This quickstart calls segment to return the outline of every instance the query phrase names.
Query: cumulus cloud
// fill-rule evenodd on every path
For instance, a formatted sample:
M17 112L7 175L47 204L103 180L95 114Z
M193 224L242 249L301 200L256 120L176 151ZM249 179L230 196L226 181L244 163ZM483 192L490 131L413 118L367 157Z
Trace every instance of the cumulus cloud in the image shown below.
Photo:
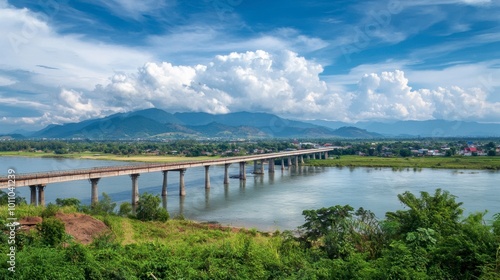
M444 119L451 120L458 120L469 119L491 121L497 121L500 116L500 103L487 101L487 92L480 87L464 89L458 86L444 87L439 87L435 89L423 89L413 90L408 84L408 80L402 71L397 70L393 72L365 74L358 84L358 88L350 106L349 111L353 120L379 119L410 120Z
M211 113L225 113L244 110L271 112L286 116L304 115L310 117L342 116L343 105L341 96L329 91L327 84L319 76L323 69L321 65L307 60L290 51L284 51L274 54L259 50L254 52L234 53L227 55L217 55L208 65L186 66L176 66L167 62L159 63L147 63L134 74L118 73L113 76L108 84L98 86L94 94L98 96L105 96L108 103L130 109L156 107L172 111L201 111Z
M500 104L487 101L487 92L482 88L440 87L433 89L412 89L403 71L399 71L365 74L360 79L354 91L337 91L335 85L329 84L321 79L322 66L295 53L287 50L275 53L260 50L253 52L231 53L227 55L219 55L205 65L190 66L174 65L168 62L158 63L147 63L135 73L118 73L111 77L108 84L98 86L92 95L103 99L104 103L126 111L144 108L155 107L171 111L198 111L218 114L245 110L252 111L270 112L286 117L310 119L314 118L347 121L376 120L468 119L489 120L498 117Z

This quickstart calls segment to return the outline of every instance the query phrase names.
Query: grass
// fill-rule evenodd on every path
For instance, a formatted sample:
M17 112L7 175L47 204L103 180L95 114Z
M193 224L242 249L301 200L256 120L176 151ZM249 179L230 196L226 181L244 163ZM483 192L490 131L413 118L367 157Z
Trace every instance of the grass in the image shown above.
M411 157L407 158L393 157L377 157L355 156L340 156L340 158L332 158L325 160L310 160L306 161L306 164L311 166L332 167L381 167L404 168L431 168L454 169L477 169L500 170L500 156L489 157L489 156L473 156L466 157L462 156L448 157Z
M226 239L233 239L239 233L247 236L251 236L256 240L265 241L269 235L253 230L234 230L229 227L212 227L208 224L203 224L187 220L170 219L166 222L151 221L145 222L139 220L113 215L94 215L93 217L102 221L110 228L119 243L123 245L155 242L165 244L175 244L182 243L186 245L193 244L217 243ZM22 204L24 205L16 205L15 212L17 220L30 216L40 216L46 207L42 207ZM9 211L5 204L0 207L0 220L7 220ZM60 207L58 212L69 214L72 213L78 213L75 207L68 206L66 207Z

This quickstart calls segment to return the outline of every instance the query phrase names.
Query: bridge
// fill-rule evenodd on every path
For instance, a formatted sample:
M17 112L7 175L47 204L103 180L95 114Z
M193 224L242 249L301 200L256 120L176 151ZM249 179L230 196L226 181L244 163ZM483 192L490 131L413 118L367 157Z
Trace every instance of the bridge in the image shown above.
M304 161L304 156L315 159L328 158L328 152L333 150L333 148L320 148L314 149L297 150L273 153L223 158L208 160L186 161L171 163L162 163L142 164L121 166L99 167L87 169L81 169L62 171L53 171L40 173L18 174L8 177L0 177L0 189L5 189L11 187L30 187L30 204L45 206L45 189L47 184L80 180L89 180L91 185L91 203L98 203L98 183L101 178L128 175L132 178L132 205L134 210L139 200L138 179L141 173L162 172L163 174L162 196L167 197L167 175L169 171L174 171L179 172L179 196L186 196L184 180L184 174L188 168L197 167L205 167L205 188L210 189L210 184L209 167L215 165L224 165L224 184L229 184L229 176L228 169L231 164L235 163L239 163L239 180L246 180L246 163L253 161L254 165L254 173L259 174L264 174L264 162L268 160L268 172L271 173L275 172L275 161L281 159L281 168L283 171L285 164L285 159L288 159L288 166L297 166Z

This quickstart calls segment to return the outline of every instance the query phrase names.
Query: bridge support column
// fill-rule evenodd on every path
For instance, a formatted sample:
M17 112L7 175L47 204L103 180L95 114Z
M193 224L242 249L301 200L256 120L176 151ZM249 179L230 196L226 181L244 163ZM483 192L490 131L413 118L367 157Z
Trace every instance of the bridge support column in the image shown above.
M324 158L325 160L328 159L328 152L325 152L324 154Z
M316 159L316 155L315 157L316 153L313 153L312 155L312 159L315 160Z
M288 160L288 167L290 168L292 164L291 158L289 155L287 162Z
M179 180L179 195L182 197L186 195L185 187L184 176L186 169L180 169L179 172L180 177Z
M132 203L131 203L134 210L135 212L135 209L138 203L139 198L138 181L138 176L139 178L140 174L131 174L130 176L132 180L132 194L131 199Z
M269 173L274 173L275 171L275 160L276 159L273 158L269 159L268 172Z
M245 164L247 163L243 162L240 162L240 175L239 173L240 180L246 180L246 175Z
M258 169L257 166L258 162L257 164L257 160L254 160L253 163L253 173L256 174L257 174L258 171L256 170Z
M168 171L166 170L161 172L164 174L163 175L162 194L161 192L162 197L166 197L167 195L167 183Z
M294 167L295 166L297 169L299 165L299 157L297 156L296 155L294 159L295 159Z
M47 185L39 185L37 186L38 190L38 206L45 206L45 199L44 190L46 186Z
M261 160L260 163L260 174L264 174L264 160Z
M34 206L38 205L37 204L37 193L36 195L37 190L37 186L36 185L32 185L28 187L30 187L30 195L31 193L30 200L30 204Z
M208 165L206 166L205 167L205 189L210 189L210 181L209 170L210 166Z
M91 183L91 205L96 204L98 201L98 183L100 179L101 178L92 178L94 179L90 179Z
M300 157L300 163L303 164L304 164L304 157L302 154Z
M224 164L224 184L229 184L229 176L228 169L230 165L231 164L228 163Z
M285 168L284 162L284 158L281 158L281 170L283 171Z

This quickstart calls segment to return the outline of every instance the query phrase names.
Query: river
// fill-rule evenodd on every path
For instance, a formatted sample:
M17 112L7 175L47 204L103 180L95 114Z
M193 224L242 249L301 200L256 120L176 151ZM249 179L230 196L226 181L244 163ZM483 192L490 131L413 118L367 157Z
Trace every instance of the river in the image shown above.
M387 211L394 211L403 208L396 196L408 190L418 195L420 191L426 191L432 194L438 187L456 196L457 201L462 202L465 213L488 210L487 219L491 219L492 215L500 212L500 172L496 171L477 170L409 169L394 171L390 168L372 168L302 167L281 171L278 165L274 174L267 174L267 165L265 175L252 175L253 167L250 163L247 167L247 180L231 179L228 187L223 184L224 166L214 166L210 168L211 188L207 193L204 188L204 168L191 168L185 173L186 197L179 197L178 193L179 173L174 171L168 172L168 194L166 206L172 217L181 213L188 219L200 221L216 221L222 224L252 228L268 231L294 229L305 222L301 213L305 209L317 209L323 207L348 204L356 209L362 207L375 213L378 218L383 219ZM15 169L17 174L22 173L85 168L101 166L128 165L133 163L110 161L69 159L9 157L0 157L0 171L5 177L9 168ZM90 204L90 182L82 181L49 184L45 190L46 203L54 202L56 198L79 198L83 204ZM99 194L105 192L118 204L131 199L131 180L129 176L101 178L99 182ZM139 191L157 194L161 194L162 173L142 173L139 178ZM16 190L29 202L29 188L21 187ZM230 168L230 175L238 175L238 164L233 164Z

